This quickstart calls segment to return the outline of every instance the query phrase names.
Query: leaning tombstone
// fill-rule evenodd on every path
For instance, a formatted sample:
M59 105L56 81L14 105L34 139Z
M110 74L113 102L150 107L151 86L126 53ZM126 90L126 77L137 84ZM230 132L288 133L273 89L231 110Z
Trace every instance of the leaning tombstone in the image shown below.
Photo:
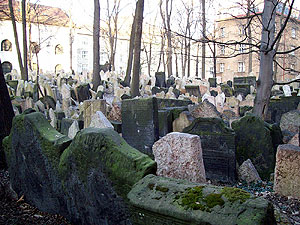
M159 87L163 87L166 88L166 81L165 72L156 72L155 75L156 80L155 82L155 86Z
M93 114L91 118L91 122L89 126L89 127L100 128L110 128L114 129L114 128L107 118L105 116L101 111L97 111L94 115Z

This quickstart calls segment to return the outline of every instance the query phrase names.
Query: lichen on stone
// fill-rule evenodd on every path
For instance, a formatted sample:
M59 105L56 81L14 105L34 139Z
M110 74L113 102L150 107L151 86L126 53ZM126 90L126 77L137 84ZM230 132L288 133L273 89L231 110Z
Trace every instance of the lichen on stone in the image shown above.
M252 196L247 192L243 190L238 188L228 187L224 187L222 191L222 193L230 202L234 202L239 200L242 204L243 203Z

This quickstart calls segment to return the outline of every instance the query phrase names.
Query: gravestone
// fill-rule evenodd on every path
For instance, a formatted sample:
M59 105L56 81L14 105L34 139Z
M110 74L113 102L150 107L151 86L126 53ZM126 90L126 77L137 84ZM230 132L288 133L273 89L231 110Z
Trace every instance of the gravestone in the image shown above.
M106 114L106 100L100 99L95 99L93 100L85 100L83 103L82 108L84 120L84 128L90 127L89 126L91 122L91 118L93 114L94 115L97 111L101 111L105 116Z
M91 122L89 126L89 127L100 128L109 128L114 129L113 125L112 125L109 121L101 111L97 111L94 115L93 114L91 118Z
M156 98L148 98L144 99L139 99L123 100L121 110L122 108L122 135L129 145L150 156L153 156L152 151L152 147L154 143L158 140L159 136L158 106Z
M194 134L200 136L206 175L208 179L224 182L234 183L236 179L236 174L235 137L235 132L226 126L222 119L216 118L196 118L191 125L183 130L184 133Z
M90 85L88 84L83 84L81 85L76 88L77 94L78 99L77 99L79 103L92 98L91 94L89 90L90 90Z
M189 111L184 111L179 114L179 117L174 120L172 126L173 124L173 131L176 132L182 132L184 128L190 126L195 118L193 117Z
M231 87L227 84L221 84L221 89L223 93L224 93L226 97L230 97L233 96L234 92L232 88L233 87Z
M273 204L261 197L256 197L247 192L237 188L229 187L223 187L189 182L185 180L148 175L138 182L128 194L131 206L131 220L133 224L146 225L209 225L234 224L239 225L243 224L252 225L262 224L269 225L276 225Z
M215 78L209 78L208 80L210 87L217 87L217 79Z
M198 85L186 85L185 88L186 92L190 94L190 96L192 95L197 97L201 97L200 89Z
M229 87L232 87L233 83L231 80L228 80L227 83L228 86L229 84Z
M219 113L214 105L207 100L204 101L196 105L189 105L189 107L188 108L191 113L192 116L196 118L203 117L217 118L221 118L221 114Z
M151 90L152 95L155 95L162 92L162 91L166 93L168 92L168 88L154 86Z
M167 80L166 86L167 88L171 87L175 87L175 78L172 76L170 76Z
M285 85L282 87L284 92L285 97L289 97L292 96L291 91L291 89L289 85Z
M199 136L195 135L186 134L177 132L173 132L168 134L156 142L153 146L153 152L155 160L157 163L157 175L160 176L169 177L188 180L192 182L206 183L205 171L203 162L202 153L201 142Z
M249 93L250 95L250 86L252 86L256 87L256 77L254 76L250 76L246 77L235 77L233 82L234 86L235 97L236 96L239 94L242 94L245 98Z
M156 80L155 82L155 86L159 87L163 87L166 88L166 81L165 72L156 72L155 75Z

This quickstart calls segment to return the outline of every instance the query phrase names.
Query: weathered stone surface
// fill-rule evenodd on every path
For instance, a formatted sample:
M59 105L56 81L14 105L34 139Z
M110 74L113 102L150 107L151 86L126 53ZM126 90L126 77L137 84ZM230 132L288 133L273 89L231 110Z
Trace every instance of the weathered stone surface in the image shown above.
M180 113L178 118L176 118L173 122L173 131L176 132L182 132L184 128L190 126L195 118L191 115L191 113L187 111L184 111Z
M289 85L285 85L281 88L283 88L284 94L287 98L288 97L293 96L291 94L291 90Z
M14 118L12 130L10 136L6 138L4 142L6 157L9 167L9 171L13 187L20 196L24 194L26 201L43 211L62 215L69 219L73 224L107 224L111 225L120 224L131 224L128 220L128 214L124 202L118 195L126 196L132 185L144 176L155 171L155 162L147 156L132 148L112 129L106 129L88 128L77 134L69 147L70 139L54 130L41 113L31 113L27 115L23 114Z
M178 225L205 224L217 225L224 224L240 224L255 225L259 224L266 225L272 225L276 223L273 206L265 199L251 195L243 190L229 187L220 187L209 185L198 184L172 178L167 178L148 175L137 183L133 188L128 195L132 208L132 215L131 219L134 224L145 224L149 225L174 224ZM194 196L190 198L186 196Z
M173 132L168 134L156 142L153 146L153 152L155 160L157 163L157 175L167 177L171 177L180 179L184 179L188 180L192 182L206 182L205 170L204 167L202 153L201 142L199 136L195 135L186 134L177 132Z
M285 196L291 196L300 199L300 163L299 165L300 157L300 147L287 144L289 145L279 145L277 151L276 157L275 176L274 188L275 192Z
M238 172L239 179L247 182L248 183L254 182L261 181L261 179L254 166L250 159L247 159L247 160L243 162L241 166L239 167Z
M68 131L68 137L71 139L73 139L76 135L78 131L80 131L79 125L77 120L74 120L74 121L70 127Z
M287 130L295 134L299 132L300 122L300 111L298 110L294 110L283 114L280 121L280 127L282 131L285 130Z
M215 106L206 100L196 105L191 105L189 106L189 110L192 116L196 118L202 117L203 118L220 118L221 116L221 115L217 110Z
M76 89L77 100L80 102L82 102L91 98L91 94L89 90L90 90L90 85L88 84L85 84L78 86Z
M274 170L275 162L275 150L273 147L271 132L268 126L266 126L265 122L259 118L253 115L248 114L239 120L232 122L231 126L234 130L236 134L236 155L238 163L241 164L247 159L251 159L259 174L262 179L268 179L270 175Z
M204 163L206 175L207 178L213 180L225 182L229 182L233 183L236 179L236 170L235 147L235 135L233 131L225 125L221 119L217 118L196 118L191 125L183 130L184 133L194 134L200 136Z
M191 97L192 95L197 97L201 97L200 88L198 85L186 85L185 88L186 92L190 94Z
M97 111L101 111L105 116L106 114L106 101L102 99L97 99L95 100L87 100L83 102L82 108L84 120L84 128L90 127L89 126L91 122L91 118L93 114L94 115Z
M157 98L158 109L163 109L173 107L182 107L187 106L193 103L191 102L193 101L188 100L184 100L170 99L165 99Z
M221 89L223 93L224 93L226 97L230 97L234 95L234 91L233 91L232 87L231 87L227 84L221 84Z
M166 81L165 72L156 72L155 75L156 80L155 82L155 86L160 87L166 87Z
M208 80L210 87L216 87L217 85L217 79L215 78L209 78Z
M159 137L158 107L156 98L148 98L144 99L140 99L122 100L122 135L129 145L130 145L144 153L152 156L152 147L155 141L157 141Z
M122 120L121 107L117 104L113 104L111 109L108 114L107 118L110 120L115 121L122 122Z
M91 122L89 126L89 127L100 128L110 128L114 129L114 128L107 118L105 116L101 111L97 111L91 118Z

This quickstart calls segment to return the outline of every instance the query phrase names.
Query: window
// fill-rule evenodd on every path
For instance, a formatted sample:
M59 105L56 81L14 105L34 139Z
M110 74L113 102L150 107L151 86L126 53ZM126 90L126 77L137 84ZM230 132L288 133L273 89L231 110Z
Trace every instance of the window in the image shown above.
M87 59L88 57L88 51L82 51L82 59Z
M296 38L296 28L293 27L291 31L291 36L292 38Z
M59 44L57 45L56 45L55 49L55 53L56 55L61 54L63 54L63 47Z
M245 63L243 62L238 62L238 72L245 72Z
M246 49L245 44L240 44L239 47L239 51L240 53L244 53L245 51L245 47Z
M220 63L220 72L224 72L225 66L225 64L224 63Z
M220 37L225 37L225 27L221 27L223 28L220 28Z
M225 45L220 45L220 53L221 55L225 55Z
M12 43L8 40L6 39L2 41L1 44L1 51L12 51Z
M211 75L215 74L214 73L214 67L210 67L210 71L209 69Z

